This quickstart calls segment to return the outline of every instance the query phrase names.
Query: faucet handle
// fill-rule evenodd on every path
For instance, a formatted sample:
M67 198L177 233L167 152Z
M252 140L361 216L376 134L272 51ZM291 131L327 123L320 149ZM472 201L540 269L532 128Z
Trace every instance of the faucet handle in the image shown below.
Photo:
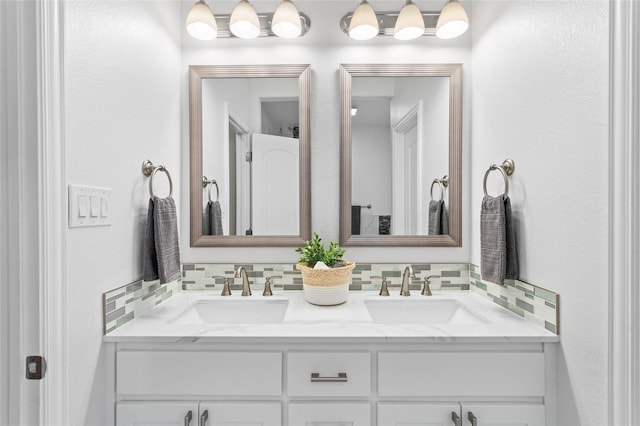
M430 280L433 278L441 278L441 276L439 275L431 275L424 278L424 285L423 289L421 293L424 296L431 296L432 294L430 287Z
M266 277L265 281L265 285L264 290L262 295L265 296L271 296L273 295L270 284L271 284L271 280L275 278L282 278L282 276L269 276L271 277Z
M231 294L228 277L224 276L214 276L211 278L220 278L224 280L222 294L221 292L221 296L230 296Z
M374 279L380 279L382 280L381 287L379 294L381 296L389 296L388 286L388 282L386 278L387 277L379 276L373 276L369 277L373 280Z

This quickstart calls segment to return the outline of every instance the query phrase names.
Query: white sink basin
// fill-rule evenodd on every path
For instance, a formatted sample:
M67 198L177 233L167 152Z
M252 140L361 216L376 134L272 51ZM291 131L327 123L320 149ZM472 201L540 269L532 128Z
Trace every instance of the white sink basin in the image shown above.
M169 321L174 324L196 324L200 323L213 324L275 324L282 323L288 306L288 300L270 300L260 299L234 300L218 299L216 300L198 300L188 307L185 311L175 318Z
M466 308L465 306L454 300L423 299L425 300L366 300L365 304L374 323L389 324L416 324L425 325L448 324L471 324L486 323L486 321Z

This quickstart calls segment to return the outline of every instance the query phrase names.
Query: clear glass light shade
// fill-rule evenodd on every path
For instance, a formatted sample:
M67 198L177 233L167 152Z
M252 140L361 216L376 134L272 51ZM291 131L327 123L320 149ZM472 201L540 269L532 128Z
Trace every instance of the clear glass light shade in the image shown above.
M273 33L282 38L295 38L301 35L301 22L299 13L295 5L290 0L283 0L275 11L272 21L271 29Z
M357 40L366 40L375 37L379 32L379 25L374 9L364 0L355 10L350 23L348 32L350 37Z
M418 6L410 1L408 1L401 10L396 22L394 33L394 38L401 40L409 40L417 38L424 35L425 27L424 20Z
M211 40L216 38L218 30L215 18L209 7L201 0L194 4L187 15L186 24L187 32L193 37L200 40Z
M250 39L258 37L260 30L259 20L256 12L252 5L247 0L242 0L234 9L230 18L230 30L237 37L245 39Z
M436 27L436 37L443 39L449 39L457 37L463 34L469 28L469 21L466 13L462 5L456 0L451 0L446 3L441 12Z

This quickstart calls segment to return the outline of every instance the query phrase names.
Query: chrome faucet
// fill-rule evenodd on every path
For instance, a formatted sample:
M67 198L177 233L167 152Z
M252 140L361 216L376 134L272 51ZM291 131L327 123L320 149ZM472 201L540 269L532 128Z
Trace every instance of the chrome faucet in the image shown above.
M248 275L244 266L240 266L237 270L235 274L235 278L241 277L242 279L242 291L241 295L244 296L249 296L253 293L251 293L250 284L248 279Z
M405 269L402 276L402 282L400 291L400 295L403 296L410 296L409 286L411 281L411 279L415 279L416 278L413 270L410 264Z

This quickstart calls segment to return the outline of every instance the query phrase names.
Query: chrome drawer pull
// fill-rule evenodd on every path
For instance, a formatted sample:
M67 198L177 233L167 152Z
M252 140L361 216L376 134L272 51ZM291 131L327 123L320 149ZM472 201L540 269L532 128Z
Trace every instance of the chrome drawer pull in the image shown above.
M192 411L188 411L184 419L184 426L189 426L191 422L192 418Z
M205 410L200 417L199 422L199 426L206 426L206 425L208 418L208 410Z
M311 373L311 382L348 382L347 373L340 373L335 377L322 377L321 378L320 373Z
M461 426L461 420L457 413L454 411L452 411L451 414L451 418L453 422L454 426Z
M477 426L477 419L475 415L470 411L468 413L468 419L472 426Z

